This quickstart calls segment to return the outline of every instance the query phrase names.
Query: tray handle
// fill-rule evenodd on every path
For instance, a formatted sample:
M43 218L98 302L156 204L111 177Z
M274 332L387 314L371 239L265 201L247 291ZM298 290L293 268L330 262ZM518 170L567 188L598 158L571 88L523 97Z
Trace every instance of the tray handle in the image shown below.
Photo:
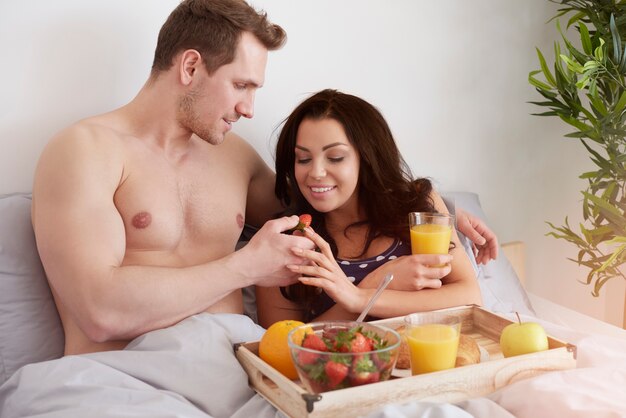
M314 408L314 404L322 399L322 396L319 394L303 393L302 396L306 404L306 409L308 413L309 413L313 412Z
M311 394L270 366L253 353L244 345L236 346L238 359L248 374L249 380L253 388L277 407L280 404L279 399L287 400L290 406L301 411L304 406L312 413L314 403L322 399L321 395ZM296 400L302 399L305 405ZM266 379L274 384L269 385Z
M572 353L574 359L577 359L577 346L569 343L567 343L566 346L567 351Z
M554 358L549 359L549 363L544 363L532 368L523 367L525 363L523 361L510 363L504 366L497 371L494 376L494 391L522 379L535 376L546 372L567 370L572 367L572 362L576 361L572 358Z

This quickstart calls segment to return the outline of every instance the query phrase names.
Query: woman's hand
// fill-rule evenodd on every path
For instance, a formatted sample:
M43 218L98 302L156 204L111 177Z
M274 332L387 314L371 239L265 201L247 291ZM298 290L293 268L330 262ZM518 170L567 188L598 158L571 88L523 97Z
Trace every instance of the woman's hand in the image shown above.
M384 264L367 276L359 285L359 287L366 288L376 288L382 279L389 273L394 274L394 279L388 286L389 289L405 291L415 291L427 288L440 288L442 285L442 279L451 272L452 255L416 254L399 257Z
M303 235L310 239L319 248L320 252L309 250L304 250L298 247L292 248L294 255L308 259L311 265L289 265L286 267L293 272L303 275L297 279L304 284L314 286L321 288L338 304L350 312L356 313L361 311L364 307L368 300L367 291L360 289L349 280L336 262L329 245L322 237L317 234L310 228L306 228Z

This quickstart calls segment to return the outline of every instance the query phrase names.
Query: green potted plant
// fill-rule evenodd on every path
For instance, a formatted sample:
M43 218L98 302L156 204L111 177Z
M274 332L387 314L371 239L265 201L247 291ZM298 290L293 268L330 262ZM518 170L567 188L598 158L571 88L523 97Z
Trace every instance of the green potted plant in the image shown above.
M579 177L585 181L585 188L582 192L582 208L583 220L575 231L566 218L563 226L558 227L548 221L552 231L547 234L570 242L579 248L577 258L572 260L589 269L586 279L587 286L593 284L593 295L598 296L603 285L611 278L620 277L626 280L624 265L626 257L626 41L626 2L613 0L549 0L562 5L554 19L563 43L555 42L553 71L548 65L541 51L537 49L540 69L529 73L529 81L545 100L531 103L546 108L539 116L556 116L575 129L567 137L579 140L586 149L595 166L595 171L584 172ZM559 18L568 18L564 33ZM576 42L568 40L568 34L573 34Z

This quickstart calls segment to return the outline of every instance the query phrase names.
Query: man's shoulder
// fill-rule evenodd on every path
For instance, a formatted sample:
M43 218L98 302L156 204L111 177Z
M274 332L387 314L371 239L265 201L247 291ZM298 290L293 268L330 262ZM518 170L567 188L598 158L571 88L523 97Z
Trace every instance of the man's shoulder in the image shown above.
M105 169L117 173L124 163L125 154L124 149L119 133L105 124L99 123L98 119L88 118L68 126L55 134L46 145L39 158L37 172L48 173L52 170L53 172L72 171L76 173L88 171L92 168Z
M105 123L98 117L93 117L78 121L66 127L55 134L49 142L47 148L50 150L60 150L68 147L77 153L86 152L103 152L107 153L115 152L119 147L123 135L111 125Z
M242 151L247 153L252 152L256 153L250 144L243 138L239 135L233 132L229 132L226 136L224 142L216 148L222 148L226 152L240 153Z
M57 134L54 139L64 140L66 141L83 139L86 140L96 140L106 138L113 139L118 138L122 135L112 122L104 115L86 118L78 121L66 127Z
M225 140L218 148L222 147L222 152L231 156L239 162L248 165L252 168L262 161L262 159L254 147L243 138L237 134L232 132L227 134Z

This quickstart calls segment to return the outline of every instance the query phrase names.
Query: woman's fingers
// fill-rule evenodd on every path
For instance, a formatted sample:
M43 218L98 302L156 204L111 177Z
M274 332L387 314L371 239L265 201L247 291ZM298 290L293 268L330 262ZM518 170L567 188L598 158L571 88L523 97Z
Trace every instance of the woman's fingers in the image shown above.
M311 250L304 250L298 247L294 247L290 250L297 256L305 258L310 261L331 271L333 267L333 262L324 254Z
M319 248L321 253L322 253L328 257L334 259L330 246L325 240L310 227L304 228L304 236L310 239Z

